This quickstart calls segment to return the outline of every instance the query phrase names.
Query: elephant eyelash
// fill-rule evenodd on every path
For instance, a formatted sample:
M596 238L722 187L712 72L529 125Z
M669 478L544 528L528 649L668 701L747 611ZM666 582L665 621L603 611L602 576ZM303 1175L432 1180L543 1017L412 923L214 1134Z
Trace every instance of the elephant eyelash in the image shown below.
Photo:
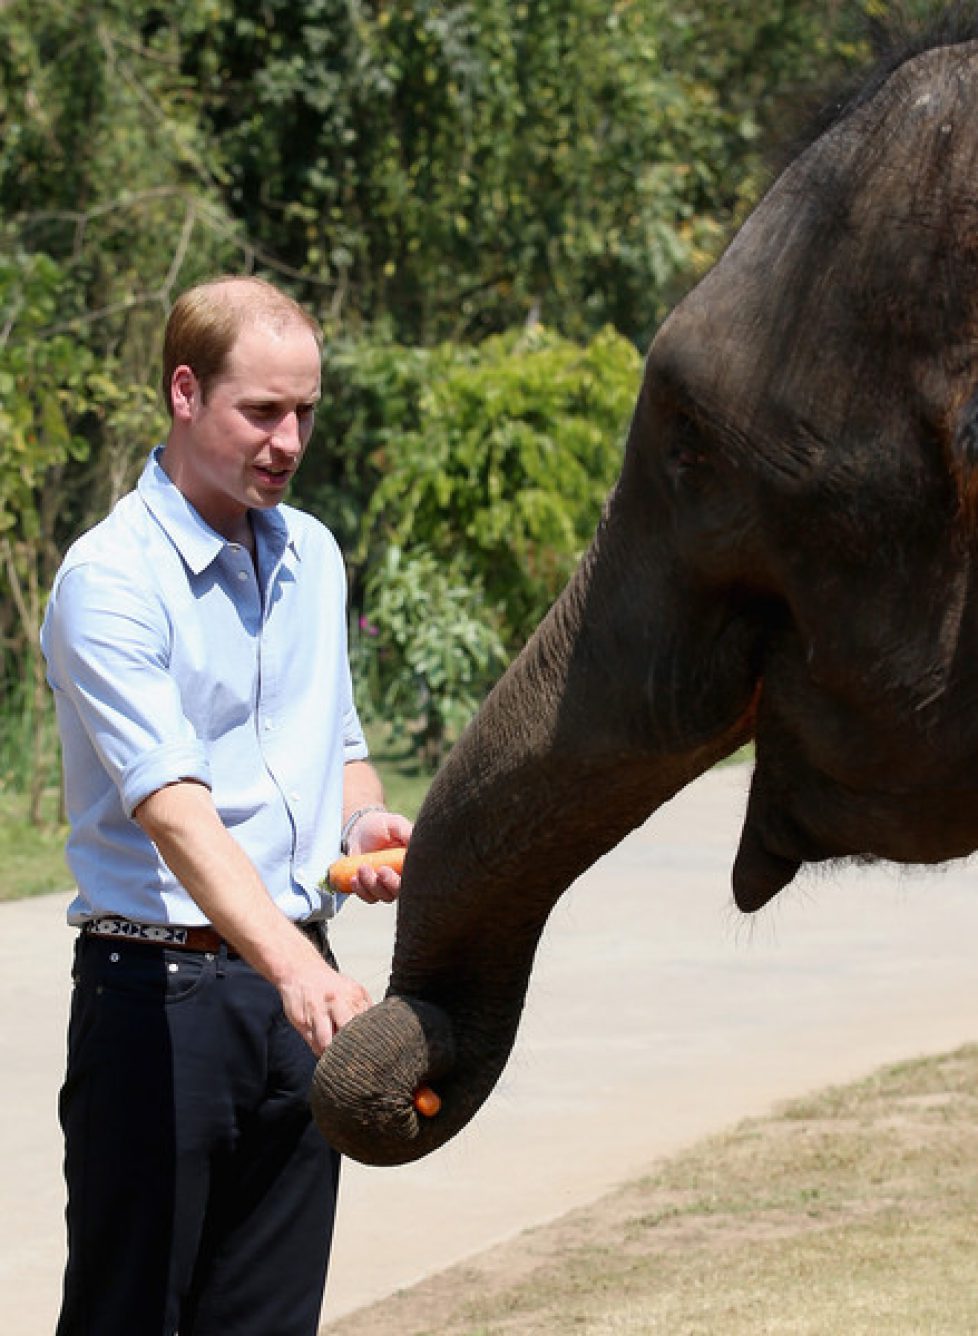
M706 464L708 456L702 433L692 416L685 409L675 412L668 428L669 440L667 459L669 470L674 480L679 481L686 475Z

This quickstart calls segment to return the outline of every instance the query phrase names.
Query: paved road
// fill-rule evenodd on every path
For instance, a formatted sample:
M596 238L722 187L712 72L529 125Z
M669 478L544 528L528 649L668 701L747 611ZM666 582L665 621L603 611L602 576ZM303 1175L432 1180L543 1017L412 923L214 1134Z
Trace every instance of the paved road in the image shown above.
M651 1160L790 1096L861 1075L879 1064L978 1041L978 880L970 864L926 874L854 869L806 877L753 921L739 919L729 897L729 873L745 799L746 771L731 767L705 776L581 878L556 909L542 944L516 1052L499 1088L473 1125L447 1148L420 1164L385 1171L345 1165L340 1217L325 1319L330 1320L586 1201L645 1169ZM0 1330L7 1336L51 1336L62 1264L60 1150L54 1107L61 1068L71 934L63 928L64 895L0 907L0 1060L4 1074L0 1121ZM381 994L394 926L390 910L349 905L334 928L334 942L345 967Z

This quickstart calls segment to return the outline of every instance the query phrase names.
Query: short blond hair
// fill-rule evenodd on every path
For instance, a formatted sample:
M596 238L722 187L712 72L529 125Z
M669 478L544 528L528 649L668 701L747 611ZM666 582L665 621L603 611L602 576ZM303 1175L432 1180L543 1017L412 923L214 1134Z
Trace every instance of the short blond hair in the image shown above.
M238 276L228 275L198 284L181 294L170 311L164 332L162 389L167 410L172 417L171 383L174 371L180 365L189 365L200 385L205 401L211 387L226 374L230 352L243 328L249 325L262 324L278 331L298 322L310 330L321 349L323 340L321 327L301 305L268 281L252 275Z

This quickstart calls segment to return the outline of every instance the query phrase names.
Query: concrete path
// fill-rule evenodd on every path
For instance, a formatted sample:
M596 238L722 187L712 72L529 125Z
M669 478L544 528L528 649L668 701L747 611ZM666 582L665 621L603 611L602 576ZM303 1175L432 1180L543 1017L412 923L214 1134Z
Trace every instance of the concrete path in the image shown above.
M849 869L806 877L754 920L742 920L731 906L729 876L746 795L747 771L731 767L706 775L586 874L559 903L543 940L516 1051L499 1088L471 1127L441 1152L418 1164L384 1171L346 1164L325 1321L329 1321L531 1226L549 1220L645 1170L650 1161L788 1097L860 1076L877 1065L978 1041L978 877L970 864L929 873ZM0 906L0 1061L4 1075L0 1119L0 1331L11 1336L52 1336L63 1259L60 1145L55 1108L63 1057L71 934L62 925L67 896ZM393 932L392 910L349 905L333 930L334 945L346 970L362 978L377 998L383 991Z

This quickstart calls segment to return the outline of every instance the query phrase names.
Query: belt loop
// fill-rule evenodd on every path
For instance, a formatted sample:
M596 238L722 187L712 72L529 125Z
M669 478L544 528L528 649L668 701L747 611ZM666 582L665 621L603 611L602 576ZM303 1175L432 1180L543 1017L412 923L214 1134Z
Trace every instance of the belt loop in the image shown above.
M226 941L222 939L216 954L216 973L218 978L223 978L226 974L228 959L228 949Z

